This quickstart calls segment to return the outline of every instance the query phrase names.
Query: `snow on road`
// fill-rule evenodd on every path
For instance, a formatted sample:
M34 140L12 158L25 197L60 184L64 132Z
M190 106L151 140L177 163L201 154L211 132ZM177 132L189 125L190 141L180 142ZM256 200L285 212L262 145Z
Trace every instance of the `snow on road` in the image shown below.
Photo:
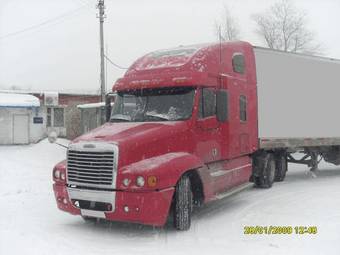
M291 165L285 183L275 183L272 189L264 190L251 188L233 196L213 203L198 210L193 217L192 228L186 232L177 232L169 227L163 229L133 224L112 222L84 223L81 218L59 211L56 207L52 190L51 171L54 165L65 157L65 149L44 140L38 144L25 146L0 146L0 250L0 254L83 254L173 254L321 254L339 254L340 246L340 168L322 162L316 179L312 177L305 166ZM318 226L317 235L244 235L244 226Z

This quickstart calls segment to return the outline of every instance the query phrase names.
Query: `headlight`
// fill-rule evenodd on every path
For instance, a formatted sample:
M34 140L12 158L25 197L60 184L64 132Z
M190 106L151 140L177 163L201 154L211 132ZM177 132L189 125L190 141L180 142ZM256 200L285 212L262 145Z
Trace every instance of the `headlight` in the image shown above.
M138 176L136 180L136 182L137 186L142 187L144 186L145 182L144 178L142 176Z
M130 183L130 179L126 178L124 179L123 180L123 185L127 187Z
M66 173L62 173L60 174L61 180L65 180L66 179L65 176L66 178L65 174Z
M60 172L61 171L57 170L55 171L54 172L54 176L56 179L60 179Z

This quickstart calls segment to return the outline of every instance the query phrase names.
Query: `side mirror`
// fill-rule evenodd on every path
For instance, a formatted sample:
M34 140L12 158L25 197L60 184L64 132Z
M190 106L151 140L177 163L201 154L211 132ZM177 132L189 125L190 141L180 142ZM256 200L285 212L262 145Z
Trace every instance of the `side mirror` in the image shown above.
M225 122L228 118L228 91L226 90L218 90L216 96L216 109L217 115L216 113L217 119L217 120L221 122Z
M112 108L111 104L112 100L116 95L117 94L109 93L107 95L106 93L105 100L105 119L107 123L110 120Z
M58 136L57 132L53 131L51 131L48 135L48 141L51 143L55 143L57 140Z

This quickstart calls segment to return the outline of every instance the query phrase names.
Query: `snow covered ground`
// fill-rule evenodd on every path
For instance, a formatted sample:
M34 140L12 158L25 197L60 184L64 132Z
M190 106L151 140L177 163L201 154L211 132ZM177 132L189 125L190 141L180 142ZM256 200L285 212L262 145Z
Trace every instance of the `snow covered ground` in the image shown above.
M54 165L65 157L65 149L44 140L38 144L26 146L0 146L0 254L103 254L262 254L339 254L340 248L340 168L322 162L317 177L313 178L305 166L291 165L285 183L275 183L272 189L264 190L251 188L233 196L213 203L202 208L194 214L191 230L184 232L177 232L170 228L161 229L134 224L110 222L86 223L79 217L69 215L60 211L56 207L52 190L51 171ZM318 226L317 235L244 235L244 226L255 226Z

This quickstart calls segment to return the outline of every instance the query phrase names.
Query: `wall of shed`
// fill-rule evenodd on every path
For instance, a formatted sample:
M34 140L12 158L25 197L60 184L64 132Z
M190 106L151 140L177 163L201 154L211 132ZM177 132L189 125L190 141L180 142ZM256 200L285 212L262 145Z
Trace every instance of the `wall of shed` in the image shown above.
M41 108L0 108L0 144L4 145L9 144L13 144L13 115L28 115L29 121L28 127L29 131L29 143L35 143L37 142L46 136L45 123L45 119L42 124L37 124L33 123L33 117L43 117L43 112Z

